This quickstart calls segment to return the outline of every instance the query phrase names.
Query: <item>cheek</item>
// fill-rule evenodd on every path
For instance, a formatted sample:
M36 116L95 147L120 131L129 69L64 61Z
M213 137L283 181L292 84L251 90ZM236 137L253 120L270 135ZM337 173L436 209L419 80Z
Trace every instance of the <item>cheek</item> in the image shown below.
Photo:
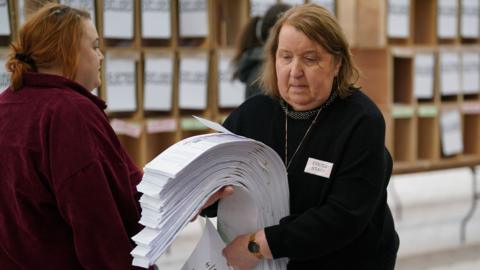
M96 64L95 63L97 62L97 57L95 53L89 52L88 58L90 59L90 63L92 66Z
M332 86L333 80L333 76L330 74L325 73L327 72L322 72L316 71L318 72L311 72L306 75L307 82L316 93L322 93L330 90Z
M284 83L283 84L288 82L289 75L289 71L288 66L277 65L276 68L277 79L280 84Z

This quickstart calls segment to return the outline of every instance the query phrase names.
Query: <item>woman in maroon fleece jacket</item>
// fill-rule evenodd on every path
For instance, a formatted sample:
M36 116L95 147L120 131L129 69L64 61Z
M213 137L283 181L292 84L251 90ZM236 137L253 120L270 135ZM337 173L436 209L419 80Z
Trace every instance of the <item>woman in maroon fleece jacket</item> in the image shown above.
M100 68L103 57L98 45L100 39L88 13L59 4L48 4L35 13L20 30L17 40L11 46L11 52L6 65L11 74L11 85L0 96L0 269L131 269L131 237L139 231L139 209L135 187L142 177L142 172L136 167L119 142L104 112L105 103L89 92L100 85Z

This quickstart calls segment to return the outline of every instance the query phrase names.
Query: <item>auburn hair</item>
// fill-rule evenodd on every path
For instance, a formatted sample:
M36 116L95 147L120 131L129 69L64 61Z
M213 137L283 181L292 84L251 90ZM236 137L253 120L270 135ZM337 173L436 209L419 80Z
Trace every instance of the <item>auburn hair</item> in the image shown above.
M280 31L283 25L290 25L304 34L310 39L320 45L330 53L335 58L336 63L340 62L340 68L338 74L335 79L333 87L338 91L339 96L343 98L349 95L358 88L355 84L359 77L359 71L354 63L348 42L339 24L333 15L326 9L318 5L310 3L296 6L285 12L281 18L277 21L272 30L265 46L266 57L260 78L260 84L266 94L276 97L280 96L277 83L276 68L276 56Z
M90 19L90 14L86 11L79 10L68 6L56 3L48 3L35 12L31 16L20 29L15 41L11 43L9 54L7 58L6 67L11 74L11 86L13 90L19 90L22 86L23 74L28 71L35 72L40 68L46 68L59 67L64 77L74 80L79 60L79 50L84 28L83 24L83 20ZM29 61L24 61L26 57Z

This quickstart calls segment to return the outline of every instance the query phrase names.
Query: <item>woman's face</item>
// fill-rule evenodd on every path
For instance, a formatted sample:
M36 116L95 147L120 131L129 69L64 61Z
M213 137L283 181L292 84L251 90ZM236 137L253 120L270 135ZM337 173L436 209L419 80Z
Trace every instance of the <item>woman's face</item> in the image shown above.
M284 24L280 30L275 62L276 66L277 84L279 91L281 97L297 111L304 111L314 109L318 107L325 102L330 95L333 81L340 67L340 62L336 63L333 55L329 53L319 44L311 40L303 33L290 25Z
M84 31L80 42L79 59L78 67L76 72L75 81L84 87L88 90L92 90L99 86L101 82L100 75L101 63L103 59L103 55L99 48L99 40L97 31L92 21L88 19L83 20Z

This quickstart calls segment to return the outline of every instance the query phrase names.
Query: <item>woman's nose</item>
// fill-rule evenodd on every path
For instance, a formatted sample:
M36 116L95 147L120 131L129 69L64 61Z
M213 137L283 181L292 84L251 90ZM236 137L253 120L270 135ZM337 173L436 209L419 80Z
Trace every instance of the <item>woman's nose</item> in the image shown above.
M99 49L97 49L98 57L99 55L100 60L103 60L104 58L104 56L101 50Z
M303 75L303 68L299 60L294 60L292 63L290 75L293 77L299 77Z

